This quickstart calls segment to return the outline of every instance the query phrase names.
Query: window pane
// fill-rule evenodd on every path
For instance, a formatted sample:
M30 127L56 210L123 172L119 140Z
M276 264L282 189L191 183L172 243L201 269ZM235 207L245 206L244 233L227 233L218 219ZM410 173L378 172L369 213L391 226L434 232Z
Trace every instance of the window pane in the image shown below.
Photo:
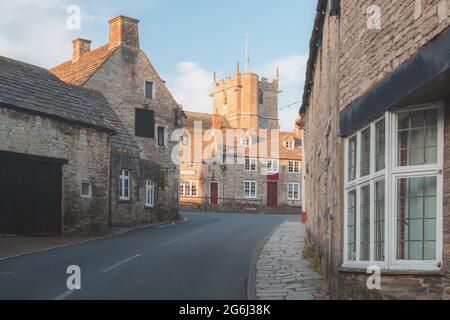
M380 171L385 169L385 120L383 119L377 123L375 127L376 133L376 147L375 145L376 151L375 150L376 155L376 172Z
M437 109L432 109L432 110L409 112L399 114L398 133L398 161L400 166L416 165L433 164L437 163Z
M397 237L397 258L401 260L432 260L436 259L436 228L437 224L436 219L436 208L437 200L436 195L437 177L419 177L417 178L405 178L398 181Z
M358 138L354 137L349 140L348 161L348 181L352 181L356 179L356 159L357 143L357 139Z
M153 98L153 82L146 81L145 84L145 97L148 98Z
M366 186L361 188L361 193L360 197L361 201L360 206L360 261L370 261L370 186Z
M370 174L370 145L371 135L370 128L368 128L361 133L361 151L360 172L360 176L362 177L366 176Z
M158 146L165 146L165 128L163 127L158 127Z
M347 259L350 261L356 261L356 189L348 193L348 198L347 219L348 219L347 226L347 242L348 254Z
M375 261L385 261L385 199L385 181L380 181L375 184L375 222L374 220L375 226Z

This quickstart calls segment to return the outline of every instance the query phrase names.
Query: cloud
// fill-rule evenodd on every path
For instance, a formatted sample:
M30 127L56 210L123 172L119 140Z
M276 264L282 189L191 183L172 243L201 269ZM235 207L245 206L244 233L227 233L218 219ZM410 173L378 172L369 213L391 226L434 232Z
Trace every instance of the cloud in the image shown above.
M200 66L197 62L190 61L177 64L174 74L166 77L168 80L168 85L178 102L182 104L185 110L190 111L203 112L212 113L212 100L209 96L211 88L211 73ZM285 58L278 59L259 68L255 68L257 73L263 77L274 78L277 66L280 70L280 87L283 92L279 97L279 107L287 105L301 100L307 61L307 55L292 55ZM289 108L284 109L279 112L280 123L283 131L291 131L294 127L294 120L298 115L299 103Z
M168 83L174 96L179 103L183 105L184 109L188 111L203 112L211 113L212 109L212 100L209 96L211 88L211 74L205 70L196 62L188 61L190 62L182 62L177 64L175 74L173 77L168 77L169 81Z
M308 57L307 55L301 55L295 54L272 62L260 68L259 71L261 75L266 76L271 75L270 78L274 77L276 68L280 68L280 88L282 92L279 97L279 107L286 106L301 100L302 96L304 82ZM294 127L294 119L298 116L298 112L300 105L297 104L293 106L279 111L280 124L283 131L291 131Z
M2 17L0 20L0 54L2 55L47 67L67 59L70 53L70 41L72 37L71 33L66 26L66 20L68 16L66 12L67 5L65 0L41 0L37 1L29 0L16 0L12 1L2 1L0 4L0 12L2 12Z
M275 75L275 71L277 67L280 69L280 77L281 85L284 86L296 85L303 83L305 75L308 56L306 55L292 55L285 58L279 59L261 68L261 72L264 76L269 74L273 76Z
M71 42L74 38L82 36L90 38L97 33L92 24L108 20L103 16L110 14L111 10L109 4L99 3L90 3L84 0L75 1L71 0L2 0L0 4L0 11L2 15L0 22L0 54L11 58L46 67L50 67L69 59L71 55ZM71 5L79 5L81 16L81 29L68 29L68 21L72 14L68 9ZM105 30L101 30L103 35Z

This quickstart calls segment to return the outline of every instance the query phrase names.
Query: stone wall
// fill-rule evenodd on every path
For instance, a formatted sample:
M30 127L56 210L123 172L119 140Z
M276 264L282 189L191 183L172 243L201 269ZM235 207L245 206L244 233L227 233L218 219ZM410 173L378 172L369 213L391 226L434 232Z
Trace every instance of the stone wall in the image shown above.
M68 160L68 164L63 166L63 191L62 195L63 201L63 220L65 233L75 233L100 232L108 227L109 183L109 168L110 164L109 149L110 133L91 128L70 124L45 117L39 116L0 107L0 150L22 153L39 156L59 158ZM81 181L92 181L93 193L93 198L81 198Z
M134 138L140 149L140 154L131 155L127 152L125 160L120 150L112 153L112 162L118 165L114 167L112 182L117 184L118 178L117 171L124 169L132 172L135 195L143 195L146 178L153 176L151 171L141 174L144 169L139 166L142 162L147 169L150 162L163 167L167 173L168 187L164 190L159 190L155 208L160 211L158 220L170 220L178 216L177 209L178 182L179 172L178 168L171 160L172 149L178 142L171 141L170 135L176 128L176 112L178 105L170 93L143 51L132 47L121 46L88 81L84 86L100 91L105 97L124 123L129 132ZM122 224L128 222L133 223L154 221L155 217L145 208L144 197L136 196L129 204L118 201L118 191L112 187L112 203L113 217L120 217L115 223ZM146 109L154 110L155 118L155 138L143 138L135 136L135 109ZM158 148L156 137L156 125L166 126L167 146ZM144 87L146 81L154 82L154 99L145 98ZM124 214L131 214L125 218ZM119 211L124 209L123 214Z
M309 104L303 118L304 127L304 145L305 203L308 216L308 240L322 264L322 269L333 297L347 299L354 298L358 299L367 298L381 299L398 298L448 298L449 290L448 262L450 258L450 223L449 219L450 205L449 161L450 153L446 142L444 180L444 266L442 273L434 274L389 273L383 274L382 291L367 291L366 286L367 274L359 271L340 270L343 262L343 230L344 220L343 199L344 171L343 140L339 135L339 112L344 109L417 52L449 26L450 0L419 0L395 1L341 0L341 17L326 16L323 27L323 35L317 59ZM381 30L372 30L367 28L367 9L372 5L378 5L381 11ZM449 133L449 114L446 110L446 124L445 141Z
M344 108L359 97L407 60L450 25L450 0L406 0L402 1L368 0L341 0L340 39L340 108ZM367 28L368 21L367 10L371 5L379 5L381 17L381 30L371 30Z
M310 105L303 119L305 124L304 133L304 143L305 153L304 157L305 191L305 210L307 214L307 232L309 244L313 244L316 255L323 266L322 270L331 291L337 294L338 286L336 270L342 263L342 232L343 218L342 214L343 198L343 161L343 141L338 138L339 126L339 84L338 80L339 70L339 53L338 49L339 23L336 17L327 17L324 24L324 35L318 57L318 61L314 79L314 84L311 96Z

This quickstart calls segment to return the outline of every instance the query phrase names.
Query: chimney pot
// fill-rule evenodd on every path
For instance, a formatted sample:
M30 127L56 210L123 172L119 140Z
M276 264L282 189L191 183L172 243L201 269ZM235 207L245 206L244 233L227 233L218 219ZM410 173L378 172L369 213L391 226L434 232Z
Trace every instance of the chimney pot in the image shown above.
M83 56L85 53L90 52L90 48L91 42L92 41L80 38L78 38L72 41L73 47L72 58L72 62L75 63L79 61Z
M138 26L139 20L123 16L117 16L109 21L110 28L109 37L109 47L112 48L123 45L135 48L140 48L139 39L139 35Z

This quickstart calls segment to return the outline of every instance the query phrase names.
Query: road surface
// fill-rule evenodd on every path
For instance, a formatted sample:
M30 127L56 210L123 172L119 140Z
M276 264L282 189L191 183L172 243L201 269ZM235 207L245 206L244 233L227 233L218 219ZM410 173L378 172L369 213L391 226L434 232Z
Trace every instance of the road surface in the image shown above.
M168 300L178 299L189 300L241 300L247 298L247 282L249 266L255 253L260 247L264 239L278 225L287 220L296 220L295 216L271 215L216 214L197 214L192 213L183 215L186 221L175 224L137 230L126 234L6 260L0 262L0 299L145 299ZM66 271L70 265L79 266L81 271L81 290L68 290L66 283L69 276Z

